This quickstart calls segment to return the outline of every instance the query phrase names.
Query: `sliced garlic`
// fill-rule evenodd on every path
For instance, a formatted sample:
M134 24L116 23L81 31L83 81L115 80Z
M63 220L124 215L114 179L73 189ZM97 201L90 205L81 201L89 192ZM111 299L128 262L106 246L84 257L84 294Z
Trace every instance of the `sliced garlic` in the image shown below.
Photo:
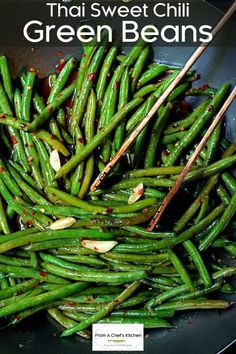
M131 194L128 200L128 204L132 204L139 200L142 196L144 192L144 187L143 183L139 183L136 187L131 190Z
M50 162L51 166L54 170L55 171L57 172L61 167L61 163L59 154L57 150L53 150L51 154L50 155Z
M87 240L83 240L82 242L82 246L84 246L84 247L95 251L101 253L105 253L109 251L115 247L118 243L119 242L114 241L105 241Z
M72 226L76 221L74 218L70 217L62 219L60 219L54 222L50 225L50 229L53 230L58 230L68 228Z

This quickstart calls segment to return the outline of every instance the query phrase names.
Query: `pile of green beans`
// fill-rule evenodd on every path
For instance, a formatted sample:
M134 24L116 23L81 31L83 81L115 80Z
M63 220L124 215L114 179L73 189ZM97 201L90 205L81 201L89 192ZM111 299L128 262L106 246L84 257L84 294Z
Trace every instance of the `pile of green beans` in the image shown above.
M0 298L0 318L10 327L41 311L45 311L65 329L61 336L67 336L75 333L85 338L90 338L90 326L94 323L141 323L146 328L171 328L175 312L196 309L227 309L232 303L222 298L223 293L236 293L232 278L236 275L236 243L233 238L235 223L233 219L236 208L236 181L232 172L236 162L236 145L223 138L222 125L218 125L187 176L180 190L154 232L146 232L146 227L186 164L192 152L213 120L230 92L230 83L225 83L218 89L207 86L193 86L198 77L194 71L187 73L123 157L101 188L94 192L90 192L90 185L148 112L180 70L162 63L153 63L150 47L140 41L127 55L121 54L117 46L110 46L105 35L102 42L86 47L80 59L61 60L59 67L50 77L49 93L42 92L42 84L35 69L31 68L13 80L10 73L8 59L4 56L0 57ZM86 248L84 240L109 244L115 240L114 247L102 254L97 247ZM73 223L60 229L52 228L55 221L67 222L67 218L74 218ZM232 257L230 266L221 261L219 248ZM58 152L60 167L56 168L51 162L51 153ZM197 104L192 105L191 96Z

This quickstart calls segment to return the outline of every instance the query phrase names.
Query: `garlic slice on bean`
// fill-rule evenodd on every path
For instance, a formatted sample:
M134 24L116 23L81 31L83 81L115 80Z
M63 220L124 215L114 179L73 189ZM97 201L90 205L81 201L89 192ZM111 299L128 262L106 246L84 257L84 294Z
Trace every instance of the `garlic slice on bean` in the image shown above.
M50 225L50 229L53 230L59 230L68 228L72 226L76 221L77 220L71 217L66 217L68 218L60 219L54 222Z
M104 253L108 252L115 247L118 243L117 241L106 241L88 240L83 240L82 242L82 246L84 246L84 247L95 251L99 253Z
M143 183L139 183L138 185L131 190L131 192L130 196L128 200L128 204L132 204L139 200L142 196L144 193L144 187Z
M53 150L51 154L50 155L50 162L51 166L53 169L53 170L57 172L61 167L61 163L59 154L57 150Z

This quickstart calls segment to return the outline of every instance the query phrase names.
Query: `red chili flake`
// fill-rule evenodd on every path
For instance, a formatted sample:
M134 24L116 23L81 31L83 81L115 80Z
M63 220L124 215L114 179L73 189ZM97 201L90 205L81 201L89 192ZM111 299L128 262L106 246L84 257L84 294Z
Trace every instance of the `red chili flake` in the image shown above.
M86 299L86 302L90 303L91 301L92 303L93 299L89 297L89 298Z
M106 213L109 214L113 212L113 208L109 207L107 208L106 209Z
M162 153L164 157L170 156L169 155L169 151L167 150L163 150L163 152Z
M51 115L53 112L53 107L49 107L48 111Z
M44 271L41 271L40 270L39 275L44 277L48 275L48 273Z
M58 51L56 54L58 57L63 56L65 54L62 52Z
M199 86L199 90L202 91L203 91L209 88L209 85L207 84L202 84L204 85Z
M83 58L87 57L87 55L88 54L84 53L82 55Z
M69 301L67 304L70 306L76 306L77 305L76 302Z
M118 90L120 86L120 82L118 81L116 81L115 84L115 89Z
M212 112L214 110L214 106L213 105L209 105L208 110L210 112Z
M82 144L84 144L84 139L85 138L81 137L78 139L78 143L79 142Z
M148 211L147 207L146 209L145 207L143 210L144 213L147 213Z
M31 220L30 220L26 223L28 223L28 226L30 226L34 225L34 222Z
M11 141L13 145L14 145L18 144L18 142L15 136L10 136Z
M5 114L1 114L0 117L2 119L6 119L6 115Z
M97 73L89 73L87 76L87 80L90 81L95 81L97 75L95 74Z
M5 170L5 168L4 167L0 167L0 173L4 172Z
M119 303L121 301L118 299L114 299L115 304L116 303Z
M65 65L65 60L63 59L61 59L59 63L60 64L57 64L55 69L58 74L62 71Z
M187 321L188 325L190 325L191 326L193 322L191 321L193 320L189 319Z
M98 249L95 245L94 250L97 251L98 251Z
M57 140L57 138L53 133L51 136L52 141L53 140Z
M19 321L23 318L20 316L15 316L15 320L18 321Z

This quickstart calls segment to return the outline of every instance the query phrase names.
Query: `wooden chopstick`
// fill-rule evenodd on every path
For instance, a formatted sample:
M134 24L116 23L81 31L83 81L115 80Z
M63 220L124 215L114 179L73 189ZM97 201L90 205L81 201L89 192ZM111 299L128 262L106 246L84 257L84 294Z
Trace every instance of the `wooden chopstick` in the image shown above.
M182 80L185 75L211 42L205 43L198 47L196 51L193 54L188 60L182 69L179 73L173 80L169 86L157 101L153 107L147 115L142 121L135 129L121 147L112 160L108 163L104 169L98 176L89 189L94 192L102 183L114 167L119 160L142 130L148 123L162 104L163 104L166 99L172 91L178 84ZM211 33L212 35L212 41L218 33L233 14L236 9L236 0L222 18L217 24Z
M211 135L223 117L225 112L236 97L236 88L235 86L230 95L224 104L205 134L199 144L190 158L173 186L161 205L155 216L153 218L147 228L147 231L152 231L155 227L172 199L178 191L181 185L189 171L192 165L195 161Z

